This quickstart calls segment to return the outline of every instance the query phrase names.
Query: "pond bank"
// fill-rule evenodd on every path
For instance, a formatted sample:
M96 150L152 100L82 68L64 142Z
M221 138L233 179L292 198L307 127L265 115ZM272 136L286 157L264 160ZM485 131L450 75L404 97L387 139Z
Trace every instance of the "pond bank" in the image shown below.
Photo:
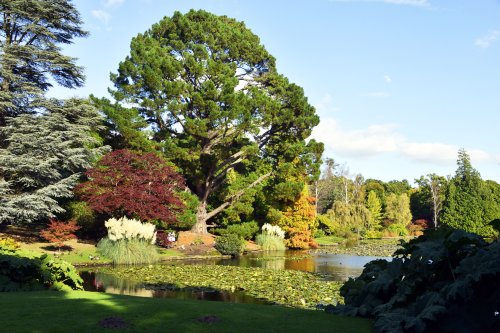
M361 256L384 257L391 257L394 252L401 247L400 245L401 239L370 239L368 240L361 240L353 244L347 244L347 246L343 244L321 245L318 249L310 250L311 253L318 253L341 254Z

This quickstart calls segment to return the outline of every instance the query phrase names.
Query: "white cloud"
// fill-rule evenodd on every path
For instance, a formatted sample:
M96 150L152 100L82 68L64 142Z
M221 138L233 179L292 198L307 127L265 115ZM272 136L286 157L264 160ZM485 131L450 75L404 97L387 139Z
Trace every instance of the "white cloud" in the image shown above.
M315 104L315 107L319 114L321 114L327 111L330 115L332 112L337 112L341 109L333 105L333 99L332 95L328 94L326 94L319 102Z
M429 7L430 5L429 1L427 0L329 0L332 2L375 2L388 4L403 5L418 7Z
M390 93L383 91L378 91L376 92L371 92L363 94L361 95L365 97L376 98L387 98L391 96Z
M384 81L387 83L392 83L392 78L388 75L384 75Z
M109 24L110 16L110 14L104 10L100 9L96 10L92 10L92 16L93 16L107 25Z
M490 32L484 36L477 38L474 43L477 46L483 48L488 48L494 43L495 43L500 36L500 30L496 30Z
M124 1L125 0L106 0L104 4L105 7L110 7L117 6L121 5Z
M460 146L435 142L413 142L397 131L398 126L394 124L386 124L372 125L365 128L350 130L344 128L334 119L330 117L321 118L320 124L313 131L312 137L325 144L325 149L333 154L340 154L346 157L365 158L385 154L390 154L408 159L411 161L445 165L455 163ZM475 149L467 149L467 151L475 162L489 162L498 161L498 156L494 156L484 151Z

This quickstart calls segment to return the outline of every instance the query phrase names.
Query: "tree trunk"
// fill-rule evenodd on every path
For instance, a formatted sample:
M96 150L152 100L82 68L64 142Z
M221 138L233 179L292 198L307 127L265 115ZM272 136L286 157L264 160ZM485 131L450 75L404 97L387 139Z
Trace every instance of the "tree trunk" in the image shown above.
M207 225L208 216L207 211L207 203L205 202L201 202L197 209L196 218L196 222L192 228L191 229L192 232L202 234L208 234Z

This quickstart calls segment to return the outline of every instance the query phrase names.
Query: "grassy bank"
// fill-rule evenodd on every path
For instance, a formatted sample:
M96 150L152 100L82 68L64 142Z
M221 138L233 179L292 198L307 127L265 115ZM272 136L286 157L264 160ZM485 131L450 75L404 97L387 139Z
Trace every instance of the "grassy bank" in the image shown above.
M146 298L86 292L24 292L20 293L2 293L0 299L2 331L14 333L21 332L54 333L75 331L82 332L110 332L113 325L119 332L187 332L191 333L202 332L240 332L244 333L271 332L304 333L302 332L355 333L371 332L371 322L363 319L335 316L319 311L311 311L277 306L227 303L217 302Z
M355 242L349 242L333 236L328 236L316 239L321 248L314 251L321 253L343 254L363 256L375 256L390 257L400 246L400 239L368 239Z

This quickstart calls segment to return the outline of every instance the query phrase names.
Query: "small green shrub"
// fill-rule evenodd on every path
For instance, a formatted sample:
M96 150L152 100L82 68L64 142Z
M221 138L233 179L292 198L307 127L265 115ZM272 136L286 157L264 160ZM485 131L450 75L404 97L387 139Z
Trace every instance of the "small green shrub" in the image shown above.
M73 266L65 261L56 260L46 254L39 256L33 255L17 250L4 250L0 249L0 291L27 291L48 289L61 290L83 290L82 284L83 282Z
M321 238L326 236L326 234L324 230L322 229L318 229L314 231L313 238Z
M237 256L241 254L244 249L244 240L235 234L226 234L217 237L215 243L215 249L222 254L226 255Z
M77 224L86 230L91 228L95 221L96 216L92 209L88 205L85 201L71 201L68 205L68 211L71 215L69 219L76 220Z
M408 234L408 230L404 225L397 223L393 223L395 224L392 224L387 227L387 231L392 234L394 234L398 236L407 236Z
M261 245L262 250L266 251L285 250L286 248L284 244L283 239L275 235L264 234L260 234L256 236L256 242L260 247Z
M367 230L365 236L365 238L371 239L375 239L382 238L383 234L381 231L375 230Z
M108 238L104 238L97 244L97 248L100 254L112 260L114 264L149 264L157 262L159 258L156 246L149 241L141 239L121 239L113 241Z
M253 221L249 222L245 222L238 224L234 224L230 225L225 229L219 230L219 234L221 235L230 234L235 234L242 238L246 240L249 240L253 238L258 231L259 229L257 222Z

